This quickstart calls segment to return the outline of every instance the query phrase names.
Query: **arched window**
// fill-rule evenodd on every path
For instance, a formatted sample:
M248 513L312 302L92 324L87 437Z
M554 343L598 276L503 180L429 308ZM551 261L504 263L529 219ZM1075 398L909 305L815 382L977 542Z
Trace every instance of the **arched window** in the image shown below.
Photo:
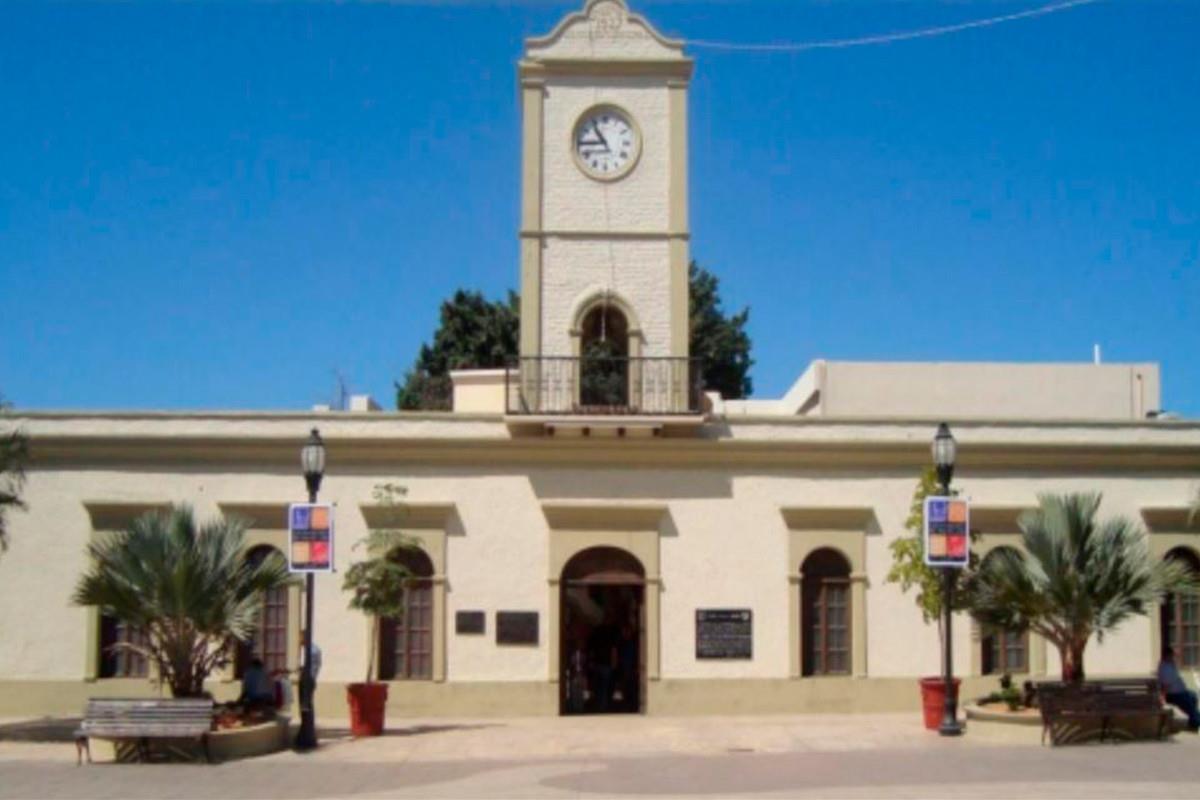
M240 680L253 657L261 659L268 674L288 669L288 641L289 595L287 587L277 587L264 593L261 609L256 628L249 641L239 643L235 664L235 674ZM277 549L268 545L253 547L246 555L247 562L257 566L272 553L282 556Z
M624 314L615 305L601 304L594 307L584 316L581 327L580 405L596 409L608 409L627 406L629 402L629 360L628 324Z
M1028 657L1029 649L1029 637L1027 631L1013 631L991 627L982 629L981 644L981 674L986 675L1001 675L1005 673L1027 673L1029 669ZM997 547L990 552L983 558L984 564L1002 550L1013 550L1006 547Z
M148 640L143 630L121 621L110 615L101 615L99 637L99 678L143 678L148 676L148 661L142 654L116 645L121 644L146 645Z
M828 548L821 548L808 555L801 566L802 583L801 610L802 638L802 675L816 675L850 674L851 670L851 622L850 565L840 553Z
M434 574L432 562L424 552L411 548L405 548L397 551L392 557L407 568L413 576L404 590L404 614L399 619L383 619L380 626L379 675L381 680L427 680L432 678L433 646L433 583L430 579Z
M1176 663L1179 667L1195 669L1200 667L1200 598L1193 594L1173 594L1166 597L1160 612L1161 637L1162 645L1174 648ZM1169 552L1165 558L1178 560L1189 566L1193 572L1200 573L1200 561L1195 552L1185 547L1178 547Z

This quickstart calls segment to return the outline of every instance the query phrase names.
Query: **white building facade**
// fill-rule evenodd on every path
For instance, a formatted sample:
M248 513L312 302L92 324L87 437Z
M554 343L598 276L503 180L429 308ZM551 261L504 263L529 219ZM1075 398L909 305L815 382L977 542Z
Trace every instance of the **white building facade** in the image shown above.
M1200 530L1187 526L1187 506L1200 476L1200 423L1160 418L1159 372L1154 364L1082 365L814 363L782 399L733 401L702 393L702 368L687 353L687 89L693 62L618 0L592 0L543 38L530 40L519 70L523 101L520 363L511 370L455 374L455 412L169 413L24 413L13 420L32 440L25 512L11 516L12 543L0 571L0 715L78 712L87 697L159 692L144 664L114 661L106 645L134 633L69 601L91 537L122 528L145 511L187 502L203 517L227 513L250 521L249 546L286 550L286 506L304 497L297 455L310 428L319 428L330 453L320 499L336 503L336 573L316 577L314 638L323 651L317 714L345 716L344 685L366 676L370 625L347 605L340 574L361 554L350 546L374 528L400 527L421 543L406 559L422 579L406 618L388 624L379 668L391 682L389 705L400 715L857 711L917 708L916 677L939 671L938 633L886 576L938 421L949 422L960 445L954 486L970 498L981 550L1020 545L1016 519L1043 492L1102 491L1102 514L1124 514L1144 523L1154 555L1200 557ZM955 669L975 692L1005 669L1033 677L1058 674L1057 655L1038 639L980 630L964 617L955 624ZM1129 624L1087 652L1089 674L1144 674L1153 669L1164 636L1195 636L1171 607ZM268 600L256 649L282 667L297 667L303 596L294 588ZM384 483L406 487L400 508L379 505L373 490ZM218 697L237 694L236 663L211 683ZM610 675L596 666L614 652Z

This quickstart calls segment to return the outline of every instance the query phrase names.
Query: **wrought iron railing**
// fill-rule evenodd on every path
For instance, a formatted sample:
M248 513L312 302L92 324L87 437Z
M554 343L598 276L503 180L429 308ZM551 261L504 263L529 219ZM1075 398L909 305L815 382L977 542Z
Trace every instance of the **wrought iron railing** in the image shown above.
M506 404L508 414L549 415L693 415L701 413L702 391L701 363L699 359L667 357L539 357L520 357L518 365L509 369L506 378Z

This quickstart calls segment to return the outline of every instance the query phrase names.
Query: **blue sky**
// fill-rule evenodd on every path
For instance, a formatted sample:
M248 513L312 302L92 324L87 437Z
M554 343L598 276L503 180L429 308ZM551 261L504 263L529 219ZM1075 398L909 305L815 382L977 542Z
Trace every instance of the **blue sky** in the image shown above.
M338 369L354 392L369 392L390 406L394 385L433 330L440 301L460 286L497 296L517 283L518 111L514 65L524 37L545 32L582 0L508 3L3 3L0 17L0 390L20 408L303 408L332 398ZM1200 61L1196 48L1200 2L1109 0L1054 15L939 38L877 46L779 55L691 51L698 58L690 105L692 255L719 275L728 307L750 306L756 396L780 395L811 359L1087 361L1098 342L1106 359L1160 361L1167 408L1200 417L1200 155ZM633 0L633 7L670 35L749 42L838 38L951 23L1035 7L1039 3L764 0L708 2Z

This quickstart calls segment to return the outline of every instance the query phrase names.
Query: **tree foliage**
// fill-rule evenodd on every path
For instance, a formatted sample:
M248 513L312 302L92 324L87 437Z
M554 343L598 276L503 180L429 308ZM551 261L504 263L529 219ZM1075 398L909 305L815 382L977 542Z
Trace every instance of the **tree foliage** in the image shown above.
M229 662L235 640L247 641L257 627L264 592L292 584L285 559L276 552L256 564L244 557L244 522L225 517L198 525L189 506L178 506L165 511L150 512L137 518L127 530L94 540L87 549L91 565L78 582L72 600L78 606L97 606L101 611L145 632L147 644L120 643L114 646L137 652L157 666L159 679L167 684L175 697L202 697L206 677Z
M1061 656L1063 681L1081 682L1084 678L1084 651L1093 634L1099 641L1131 617L1149 614L1169 592L1196 592L1200 585L1185 564L1172 559L1154 559L1149 550L1146 531L1123 516L1100 521L1097 517L1101 494L1039 495L1039 507L1019 517L1024 553L1008 547L996 551L969 577L966 587L971 613L981 624L1017 631L1032 630L1056 646Z
M693 261L689 266L689 350L692 357L701 359L705 389L718 391L725 399L739 399L752 394L752 381L749 372L754 362L751 356L751 341L746 330L750 311L747 307L729 316L724 312L719 292L719 278Z
M510 291L506 300L488 300L479 292L460 289L441 305L438 325L431 343L422 345L416 360L402 382L397 383L397 407L402 410L450 410L452 402L451 370L497 368L512 365L519 354L519 295ZM704 388L720 391L725 398L743 398L751 393L751 341L746 330L749 314L748 308L729 316L724 312L719 292L719 280L710 272L692 262L689 267L689 323L691 356L703 359Z
M458 369L483 369L509 366L519 350L519 296L510 291L506 300L489 301L479 292L460 289L441 305L438 327L430 344L423 344L414 365L402 383L397 383L397 408L404 410L450 410L452 400L452 389L449 372Z
M28 458L29 448L28 438L16 428L0 432L0 552L6 551L8 544L7 513L11 510L22 510L26 508L21 496L25 478L24 467ZM8 414L9 406L0 399L0 419Z
M371 627L366 683L373 680L376 663L376 654L380 625L383 619L401 617L405 610L405 590L413 576L409 570L395 558L398 550L417 547L417 543L398 528L371 529L368 536L355 544L353 548L365 547L368 557L355 563L346 571L343 581L343 590L350 593L349 607L367 614ZM392 484L384 484L374 487L373 496L377 504L381 505L398 524L402 511L401 502L406 493L405 488Z

